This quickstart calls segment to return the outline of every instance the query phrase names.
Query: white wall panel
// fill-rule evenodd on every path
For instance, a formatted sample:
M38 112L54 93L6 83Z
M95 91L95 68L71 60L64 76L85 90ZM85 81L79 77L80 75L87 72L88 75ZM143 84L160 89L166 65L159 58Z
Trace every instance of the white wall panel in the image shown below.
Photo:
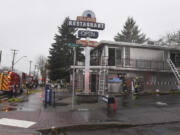
M130 48L130 58L133 59L139 59L152 60L156 60L158 61L161 60L159 61L163 60L164 51L160 50L145 49L139 48Z

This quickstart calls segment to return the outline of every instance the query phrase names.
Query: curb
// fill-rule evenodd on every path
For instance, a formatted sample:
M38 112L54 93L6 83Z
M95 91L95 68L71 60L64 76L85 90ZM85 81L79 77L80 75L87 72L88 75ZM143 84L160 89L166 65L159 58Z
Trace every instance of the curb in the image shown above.
M74 123L67 125L59 127L54 127L46 129L37 129L38 132L43 132L54 131L52 130L57 131L66 131L71 130L71 131L75 130L73 131L78 130L89 130L102 129L107 128L118 127L125 128L137 126L132 124L127 123L113 122L100 122L102 123L97 122L93 122L87 123L87 122L85 123Z
M163 95L179 95L180 93L179 91L172 92L170 91L168 92L147 92L135 94L135 95L139 96L143 96L154 95L158 95L156 94ZM127 94L126 94L120 93L122 94L111 94L112 96L119 97L124 96L127 95L125 96L129 95L133 95L131 93Z
M164 122L152 123L137 124L139 123L135 124L137 123L132 124L128 123L114 122L99 122L83 123L74 123L67 125L59 127L55 127L43 129L44 128L38 129L35 131L42 132L48 132L53 131L58 132L73 131L82 130L80 131L87 130L98 130L112 128L128 128L142 126L151 126L160 125L171 124L180 123L180 121L172 121L168 122Z

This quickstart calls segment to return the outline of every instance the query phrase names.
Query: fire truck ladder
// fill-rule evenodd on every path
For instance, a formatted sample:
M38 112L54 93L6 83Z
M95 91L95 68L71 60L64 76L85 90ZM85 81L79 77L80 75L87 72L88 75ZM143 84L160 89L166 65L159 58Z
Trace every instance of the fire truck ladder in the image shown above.
M99 73L99 86L98 95L104 95L105 94L106 82L106 70L105 69L101 69Z
M167 59L167 61L176 79L178 83L179 85L180 83L180 75L177 69L174 64L171 60L172 59Z

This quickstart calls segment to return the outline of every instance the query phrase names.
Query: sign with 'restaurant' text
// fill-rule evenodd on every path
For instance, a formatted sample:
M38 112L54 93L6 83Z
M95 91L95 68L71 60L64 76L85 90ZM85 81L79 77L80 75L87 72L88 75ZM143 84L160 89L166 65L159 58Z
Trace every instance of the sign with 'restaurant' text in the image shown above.
M89 22L85 22L73 20L69 20L67 24L69 27L83 28L87 28L100 30L104 30L105 28L105 24L103 23L99 23Z

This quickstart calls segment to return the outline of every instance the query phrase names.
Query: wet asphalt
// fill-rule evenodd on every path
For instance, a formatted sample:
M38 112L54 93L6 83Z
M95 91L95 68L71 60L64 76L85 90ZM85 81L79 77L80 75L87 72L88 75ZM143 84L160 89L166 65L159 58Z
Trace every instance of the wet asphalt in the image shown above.
M43 101L42 92L37 92L39 93L35 93L31 95L28 95L28 100L27 101L20 104L18 106L17 110L22 111L40 111L43 107Z
M92 113L90 114L94 116L90 116L89 112L88 111L83 113L84 117L87 117L87 119L91 119L98 117L98 114L97 116L95 115L99 113L98 112L102 113L102 120L100 117L98 119L103 121L104 118L109 121L124 121L122 120L128 121L128 117L132 119L133 117L134 121L136 121L140 120L140 121L144 121L146 124L146 119L144 119L144 115L148 114L147 120L150 117L155 117L156 120L161 119L161 112L165 112L165 111L169 113L168 118L167 117L167 123L162 123L149 125L139 126L127 128L114 128L99 130L85 130L71 131L67 131L63 134L65 135L113 135L165 135L179 135L180 133L180 121L174 122L168 122L169 121L171 120L171 115L174 117L180 116L180 115L173 116L180 107L180 95L158 95L136 96L128 95L130 96L126 96L116 97L117 105L117 111L115 112L111 111L107 111L107 109L103 107L99 109L100 111ZM143 120L138 116L136 119L136 115L138 112L142 113L143 111ZM57 134L61 134L63 133L57 132L59 133L51 133L53 135ZM49 133L44 133L41 135L48 135ZM157 109L160 114L157 115ZM102 103L103 104L101 100L100 103ZM127 112L127 115L123 115L126 114Z
M115 97L117 105L116 107L118 112L122 110L136 109L141 108L156 108L163 107L167 108L179 106L180 104L180 95L147 95L141 96L135 95L137 96L128 95L126 96ZM43 96L42 92L38 92L31 95L28 95L28 100L19 104L18 105L17 110L24 111L38 111L44 108L43 101ZM70 107L71 105L71 103L59 102L56 102L57 107L66 107L65 104ZM108 109L103 107L107 104L102 101L101 102L101 97L98 104L102 104L103 105L102 107L98 108L104 112L104 109L106 110ZM57 100L60 98L56 97L56 101ZM71 102L71 98L70 101ZM87 105L88 107L88 104ZM113 108L113 105L112 106ZM53 111L53 108L52 109Z
M148 115L147 119L149 119L149 117L156 117L157 120L161 118L154 113L158 110L163 113L165 111L169 112L170 113L168 114L173 116L173 113L178 113L175 111L180 110L180 104L180 95L156 95L138 96L127 95L129 96L124 96L116 97L117 104L117 108L116 112L110 111L108 111L106 105L100 100L98 104L100 104L100 109L99 107L97 111L95 110L94 110L80 111L79 112L83 117L89 121L96 119L100 121L122 121L120 122L126 121L130 118L138 121L139 117L136 118L136 113L140 112L145 114L147 113L152 115ZM109 134L118 135L172 135L179 135L180 133L180 122L172 122L174 123L169 123L163 124L163 123L155 125L147 125L128 128L114 128L99 130L86 130L70 131L66 131L65 135L85 135L83 134L92 135L90 134L99 135L111 135ZM42 93L38 92L28 96L28 100L25 102L21 103L16 106L17 107L17 111L28 111L32 112L37 111L44 109ZM51 133L47 132L40 135L58 134L62 134L60 132L56 133ZM146 121L143 115L143 120L140 121ZM54 111L52 107L49 111ZM91 113L88 112L91 111Z

